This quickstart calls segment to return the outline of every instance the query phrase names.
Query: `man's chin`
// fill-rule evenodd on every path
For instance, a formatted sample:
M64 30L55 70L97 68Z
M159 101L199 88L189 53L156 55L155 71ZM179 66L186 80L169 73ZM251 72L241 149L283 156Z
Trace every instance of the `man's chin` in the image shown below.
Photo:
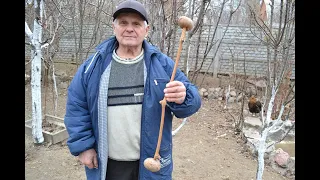
M139 44L135 42L136 43L130 42L126 42L122 44L125 46L132 47L138 46Z

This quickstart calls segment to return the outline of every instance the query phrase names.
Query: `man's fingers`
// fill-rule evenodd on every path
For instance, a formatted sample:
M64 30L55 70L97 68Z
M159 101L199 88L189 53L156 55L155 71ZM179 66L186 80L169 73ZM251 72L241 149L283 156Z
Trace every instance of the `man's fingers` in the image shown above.
M180 92L178 93L166 93L165 96L167 98L180 98L185 97L185 92Z
M94 166L92 161L90 162L82 162L81 164L85 165L86 166L90 169L92 169Z
M174 86L172 87L168 87L164 89L164 93L176 93L185 92L186 90L187 89L183 86Z
M94 156L93 159L93 164L94 168L98 168L98 163L97 156Z
M82 164L88 167L89 169L96 168L98 167L97 156L97 154L95 150L93 149L89 149L85 151L81 153L80 153L79 157L78 155L79 160L81 163Z
M164 90L165 96L167 101L170 102L177 102L175 103L180 104L184 102L186 95L186 89L183 83L179 81L173 81L166 84L166 88Z
M166 84L166 88L168 88L178 86L183 86L183 83L179 81L171 81L173 82L169 82Z
M83 165L87 166L89 169L95 168L99 167L98 166L97 158L95 157L94 156L91 160L87 159L88 160L84 161L79 160L79 162Z

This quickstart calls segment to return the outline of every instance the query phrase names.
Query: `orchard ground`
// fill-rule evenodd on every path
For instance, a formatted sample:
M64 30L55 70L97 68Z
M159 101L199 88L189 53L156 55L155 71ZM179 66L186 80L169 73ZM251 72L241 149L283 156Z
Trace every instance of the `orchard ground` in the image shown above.
M257 165L257 161L255 157L250 154L244 142L234 131L233 123L224 107L224 101L216 99L212 100L203 99L202 106L199 112L189 117L187 122L178 132L173 138L173 180L252 180L256 179ZM25 174L26 180L86 180L84 166L78 162L77 158L71 155L66 145L66 141L56 144L44 143L40 145L34 145L31 135L25 134ZM66 96L67 93L65 88L58 88L58 103L56 116L63 118L65 112ZM25 86L25 121L32 119L31 92L31 87L29 82ZM289 177L284 177L266 164L263 175L263 180L289 180ZM73 76L77 66L70 64L55 64L55 68L58 73L67 76ZM53 114L54 101L53 100L54 95L50 85L46 95L46 109L43 108L47 114ZM207 75L202 87L217 87L219 84L217 79ZM173 129L176 129L181 123L183 119L174 118L173 123ZM42 90L42 105L44 105L45 95L45 90ZM27 67L25 72L28 74Z

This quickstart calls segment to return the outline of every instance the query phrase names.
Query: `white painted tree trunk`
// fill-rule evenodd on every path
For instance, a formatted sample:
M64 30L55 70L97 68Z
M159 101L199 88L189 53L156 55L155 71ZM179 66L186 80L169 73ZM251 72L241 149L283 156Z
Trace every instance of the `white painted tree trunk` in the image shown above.
M57 116L57 109L58 95L57 87L56 83L55 72L54 74L55 70L54 67L54 63L52 63L52 72L53 70L52 74L54 89L55 94L54 101L54 115Z
M266 142L266 140L269 134L269 131L273 128L271 127L275 127L270 124L271 120L271 118L272 110L274 106L274 102L277 91L274 86L273 88L272 86L272 91L270 100L268 104L267 113L266 117L264 117L263 112L264 111L259 112L263 115L261 115L263 128L261 134L261 136L259 140L259 144L257 149L258 155L258 165L257 169L256 180L262 180L262 178L264 170L264 155L267 147Z
M42 116L41 95L41 61L42 57L40 39L41 41L42 28L39 23L35 20L34 23L34 30L32 40L32 45L34 46L34 50L31 52L33 53L31 67L31 78L32 100L32 132L34 143L41 143L45 140L44 139L42 132Z
M261 138L259 140L259 145L257 150L258 154L258 165L257 169L256 180L262 180L262 178L264 170L264 156L266 149L266 139L268 134L268 130L267 128L262 131Z
M43 11L44 4L43 0L34 0L35 15L33 32L32 33L26 21L25 24L25 34L30 38L32 48L31 53L31 84L32 106L32 131L33 139L34 143L43 143L44 139L42 131L42 116L41 93L41 69L42 51L41 53L42 29L41 22ZM28 0L25 5L32 4L32 0Z

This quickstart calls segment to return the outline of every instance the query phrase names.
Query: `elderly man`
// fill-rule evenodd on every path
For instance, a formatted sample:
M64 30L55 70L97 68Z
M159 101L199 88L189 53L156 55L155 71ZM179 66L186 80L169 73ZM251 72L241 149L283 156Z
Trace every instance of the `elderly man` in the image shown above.
M181 70L177 70L174 81L169 82L175 62L145 40L149 30L147 14L143 5L137 1L127 0L118 5L113 15L113 28L115 36L106 40L96 47L96 53L92 54L79 68L68 88L68 96L64 121L69 135L67 144L72 155L77 156L80 162L85 166L87 180L121 180L164 179L168 180L172 179L172 123L173 115L179 118L185 118L197 112L201 105L201 100L196 86L191 83ZM146 169L143 164L145 159L154 155L158 139L161 114L161 101L165 95L167 102L160 152L161 169L157 172L152 172Z

